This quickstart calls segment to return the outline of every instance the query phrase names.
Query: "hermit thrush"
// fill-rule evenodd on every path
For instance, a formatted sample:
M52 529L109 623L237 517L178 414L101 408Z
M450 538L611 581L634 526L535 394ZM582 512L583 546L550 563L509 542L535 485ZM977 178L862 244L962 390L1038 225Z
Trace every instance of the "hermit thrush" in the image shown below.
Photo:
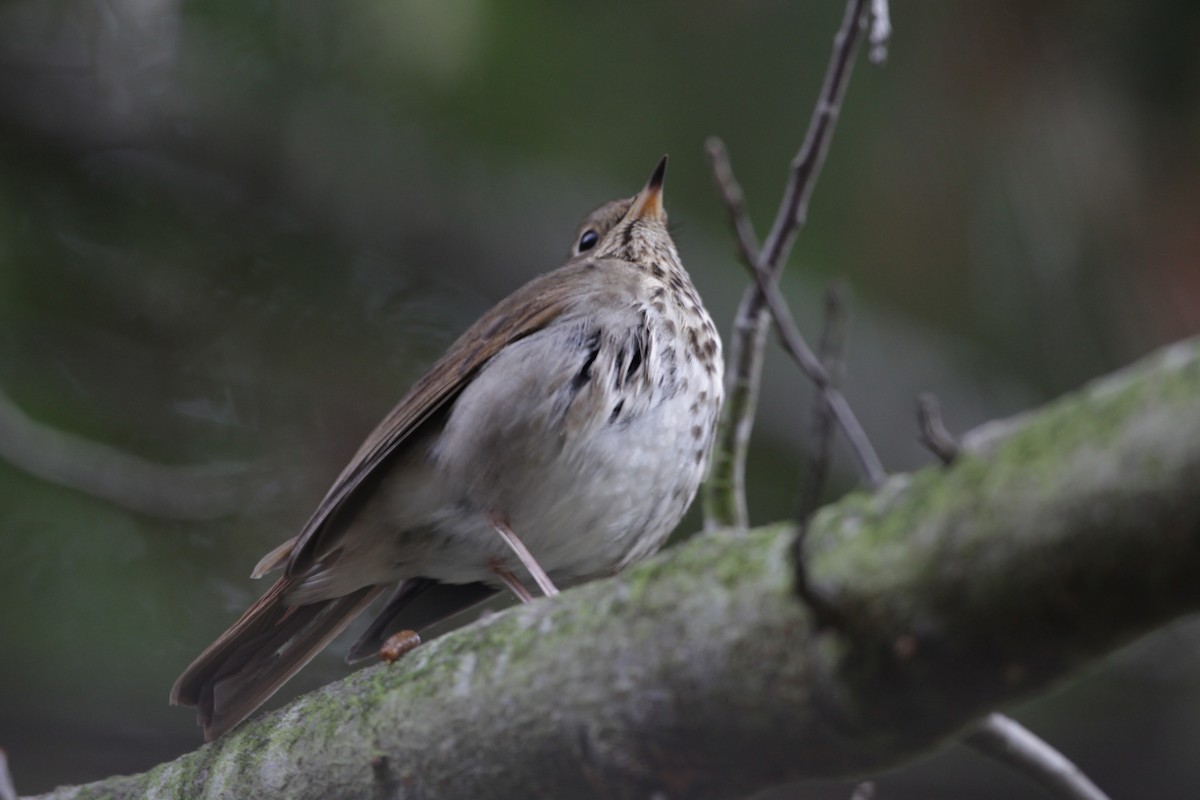
M531 583L553 595L555 582L569 584L616 572L656 552L691 502L706 468L723 393L720 337L678 257L661 203L665 156L637 197L603 204L582 222L565 265L526 284L478 320L417 383L371 434L334 483L300 534L263 557L253 576L283 567L284 575L181 675L171 691L171 702L194 707L209 741L241 722L348 625L386 586L400 584L351 653L348 661L374 655L391 632L422 629L507 587L526 601Z

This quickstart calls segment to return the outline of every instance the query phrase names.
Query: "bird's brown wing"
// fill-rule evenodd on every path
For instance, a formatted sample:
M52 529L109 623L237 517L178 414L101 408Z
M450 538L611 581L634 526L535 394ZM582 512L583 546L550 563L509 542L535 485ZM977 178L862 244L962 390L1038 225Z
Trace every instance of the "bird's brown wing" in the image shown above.
M333 484L287 552L285 544L268 555L255 571L258 575L286 561L286 574L293 577L302 574L324 555L334 549L347 525L330 523L337 512L348 504L365 481L435 414L455 398L478 370L504 347L545 327L558 317L596 283L581 274L595 270L593 262L580 261L538 277L500 303L468 329L410 390L372 432Z
M349 624L384 588L366 585L344 596L295 605L288 599L303 580L302 573L320 559L326 567L337 563L337 543L347 527L342 520L331 525L334 515L357 495L366 480L432 416L454 398L475 373L505 345L536 332L563 314L595 281L564 273L588 269L587 263L575 263L537 279L495 307L464 334L375 429L333 485L300 534L268 553L255 569L256 577L287 562L287 573L184 671L171 690L171 703L197 707L198 718L209 741L241 722Z

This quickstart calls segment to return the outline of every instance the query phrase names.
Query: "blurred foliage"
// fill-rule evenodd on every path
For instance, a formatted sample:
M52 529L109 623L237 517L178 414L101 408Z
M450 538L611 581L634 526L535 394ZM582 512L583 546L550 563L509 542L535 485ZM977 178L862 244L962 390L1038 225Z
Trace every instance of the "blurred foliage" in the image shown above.
M242 463L267 497L235 515L188 522L147 518L0 463L0 736L23 792L148 767L198 744L190 713L165 706L173 676L263 588L244 578L261 553L295 530L363 435L452 338L500 296L561 260L576 220L596 203L635 191L661 152L673 155L666 197L683 255L716 318L729 321L744 283L701 153L706 135L725 137L760 231L765 231L820 80L841 3L577 3L396 0L193 2L174 0L10 0L0 6L0 388L35 420L164 464ZM786 288L814 332L822 283L843 275L857 294L847 390L892 469L929 463L913 442L912 399L918 390L936 390L957 430L1058 394L1200 324L1200 6L1184 2L998 2L896 4L891 59L883 70L860 63ZM1200 783L1193 757L1199 689L1195 627L1181 625L1020 715L1117 796L1162 796ZM784 359L771 355L751 472L753 517L761 522L790 513L804 455L808 390ZM880 781L880 797L1007 797L1028 792L1021 780L957 748ZM288 687L292 694L344 674L336 645ZM843 797L846 786L813 785L777 797Z

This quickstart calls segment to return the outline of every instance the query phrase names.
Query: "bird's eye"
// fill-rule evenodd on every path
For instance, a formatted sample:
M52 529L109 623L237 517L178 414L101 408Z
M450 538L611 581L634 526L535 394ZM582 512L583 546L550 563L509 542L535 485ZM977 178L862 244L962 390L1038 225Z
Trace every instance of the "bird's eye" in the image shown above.
M590 250L598 243L599 235L594 229L590 229L582 233L576 250L580 253Z

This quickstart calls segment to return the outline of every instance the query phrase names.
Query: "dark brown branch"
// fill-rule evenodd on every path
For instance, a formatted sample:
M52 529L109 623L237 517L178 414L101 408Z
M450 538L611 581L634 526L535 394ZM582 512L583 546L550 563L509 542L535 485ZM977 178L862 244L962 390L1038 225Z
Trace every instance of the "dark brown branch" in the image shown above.
M1071 762L1060 753L1016 721L1001 714L994 713L989 715L969 734L964 738L964 742L980 752L1001 762L1047 790L1052 796L1066 800L1109 800L1108 796Z
M797 518L801 533L807 529L808 522L818 506L824 489L831 463L832 428L833 418L830 407L822 393L817 393L810 412L810 436L808 468L800 494L797 513ZM826 290L823 329L819 344L821 361L835 389L841 368L846 338L847 312L844 287L838 283Z
M833 414L826 395L818 391L812 407L809 469L801 491L797 514L797 535L793 547L797 593L812 609L817 627L823 629L839 624L839 609L812 584L805 561L805 544L812 517L818 507L830 464ZM840 364L845 343L845 299L841 288L835 285L826 291L824 325L820 345L822 363L833 384L840 372Z

